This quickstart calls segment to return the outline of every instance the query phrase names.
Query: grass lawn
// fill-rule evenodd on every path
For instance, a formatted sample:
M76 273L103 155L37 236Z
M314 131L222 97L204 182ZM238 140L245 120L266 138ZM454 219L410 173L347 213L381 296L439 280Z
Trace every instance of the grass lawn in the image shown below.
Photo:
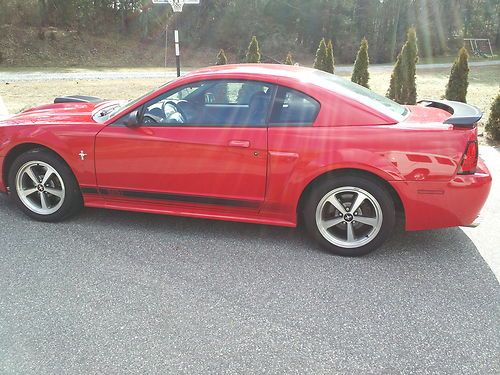
M153 79L101 80L64 81L39 81L0 83L0 95L3 99L10 113L14 113L33 106L51 102L57 96L75 94L97 96L110 99L129 99L134 98L164 83L164 79L156 78ZM487 119L492 101L499 91L500 83L500 66L487 66L483 67L472 67L469 78L468 102L479 107L485 113L483 120ZM441 98L444 94L449 73L449 69L437 69L433 70L421 70L417 76L417 87L419 99L430 98ZM374 91L384 95L389 85L391 71L377 71L371 73L370 85ZM349 77L347 73L339 73L340 76Z

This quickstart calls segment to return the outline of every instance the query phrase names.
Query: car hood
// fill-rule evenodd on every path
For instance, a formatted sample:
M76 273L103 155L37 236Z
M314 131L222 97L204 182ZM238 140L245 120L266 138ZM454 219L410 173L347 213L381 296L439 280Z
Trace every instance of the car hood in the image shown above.
M73 125L95 123L92 116L95 111L115 103L115 101L105 101L107 102L95 103L82 102L60 103L45 105L29 109L14 115L9 116L0 119L0 125L55 125L59 124L64 125Z

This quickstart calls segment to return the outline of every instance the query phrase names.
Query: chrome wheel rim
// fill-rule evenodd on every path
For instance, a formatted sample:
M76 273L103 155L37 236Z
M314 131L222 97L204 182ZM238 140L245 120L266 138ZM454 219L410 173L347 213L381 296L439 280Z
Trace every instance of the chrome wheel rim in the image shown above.
M24 164L18 171L16 177L16 191L19 198L24 205L32 212L42 215L49 215L57 212L64 202L65 196L65 188L64 183L61 177L55 169L47 163L40 161L31 161Z
M377 235L382 227L383 217L381 206L375 198L369 193L361 188L353 187L340 187L329 192L319 201L316 211L316 224L320 232L325 239L334 245L344 248L358 248L371 242Z

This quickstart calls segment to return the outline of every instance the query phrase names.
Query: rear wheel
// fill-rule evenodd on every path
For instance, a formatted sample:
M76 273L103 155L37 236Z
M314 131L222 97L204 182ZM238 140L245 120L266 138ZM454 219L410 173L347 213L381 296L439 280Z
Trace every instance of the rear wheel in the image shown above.
M307 199L304 210L304 221L309 234L324 247L335 254L346 256L359 256L364 255L378 248L388 237L392 232L395 221L395 209L393 200L383 185L372 179L360 176L338 176L321 182L315 186Z
M26 214L32 218L41 221L51 222L63 220L79 211L83 204L78 184L71 170L62 159L50 151L43 149L33 149L22 154L15 159L10 169L8 179L11 195L18 207Z

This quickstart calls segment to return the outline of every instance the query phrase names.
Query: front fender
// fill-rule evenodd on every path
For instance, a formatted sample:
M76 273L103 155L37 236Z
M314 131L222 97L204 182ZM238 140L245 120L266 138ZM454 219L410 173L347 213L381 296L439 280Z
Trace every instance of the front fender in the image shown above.
M60 156L68 165L73 172L79 184L87 186L97 186L96 182L94 156L94 150L95 136L102 126L94 124L82 125L73 128L65 125L37 126L22 126L2 127L0 131L0 157L2 161L1 167L2 171L1 175L5 177L8 172L6 169L8 165L18 153L23 151L32 147L41 146L51 150ZM83 159L80 155L82 150L85 155ZM4 188L7 183L3 181Z

